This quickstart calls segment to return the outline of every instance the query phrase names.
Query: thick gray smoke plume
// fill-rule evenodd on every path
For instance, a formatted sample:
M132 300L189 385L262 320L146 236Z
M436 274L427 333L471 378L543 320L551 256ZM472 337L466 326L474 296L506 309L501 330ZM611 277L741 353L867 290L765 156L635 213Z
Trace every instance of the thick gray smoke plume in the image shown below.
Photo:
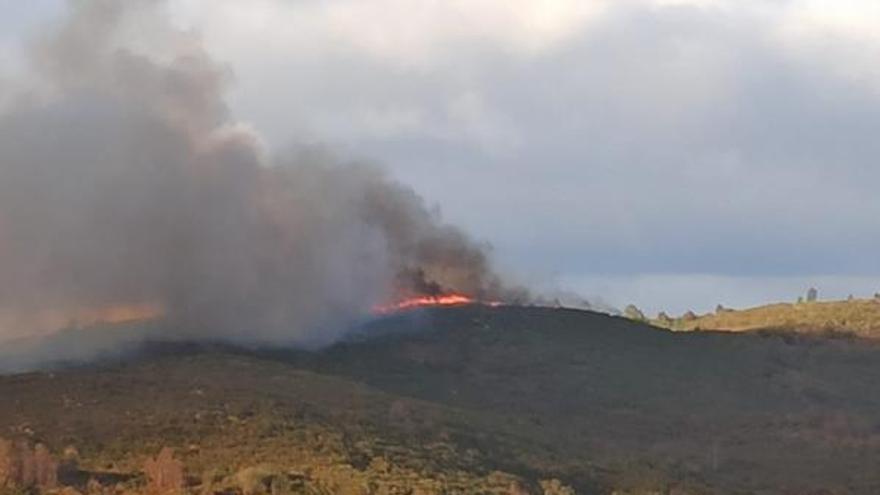
M322 343L339 336L332 331L368 313L371 307L401 292L416 292L425 286L463 292L478 297L505 298L503 287L491 270L485 248L440 220L413 191L393 181L374 167L340 163L320 152L301 152L277 158L267 156L257 135L232 120L222 97L230 75L205 54L194 35L176 31L163 22L156 1L72 1L69 18L33 45L31 61L36 82L32 91L16 98L0 117L0 340L51 330L73 319L87 319L95 315L162 312L172 328L189 336L254 341Z

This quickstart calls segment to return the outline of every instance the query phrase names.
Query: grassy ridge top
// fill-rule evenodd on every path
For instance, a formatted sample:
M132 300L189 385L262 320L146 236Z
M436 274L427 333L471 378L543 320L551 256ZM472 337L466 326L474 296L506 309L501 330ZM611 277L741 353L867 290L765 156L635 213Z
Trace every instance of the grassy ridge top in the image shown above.
M844 301L825 301L794 303L779 303L741 310L726 309L712 314L698 316L692 319L678 319L671 322L654 321L655 324L678 330L754 331L759 330L809 332L836 332L853 333L863 337L880 338L880 299L859 299Z

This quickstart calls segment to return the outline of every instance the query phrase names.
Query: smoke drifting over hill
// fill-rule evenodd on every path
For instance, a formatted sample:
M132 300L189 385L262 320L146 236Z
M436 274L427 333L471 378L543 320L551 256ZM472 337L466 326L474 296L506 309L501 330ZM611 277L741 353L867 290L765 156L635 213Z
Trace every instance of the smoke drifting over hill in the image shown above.
M231 118L222 95L231 75L206 55L194 34L177 31L162 19L161 5L154 1L116 2L96 0L71 3L69 17L31 47L34 89L15 98L0 116L0 339L32 335L78 319L100 319L101 314L133 315L163 313L176 330L196 336L237 340L318 343L334 340L334 330L362 316L371 306L425 283L478 297L513 298L491 268L486 249L459 230L443 223L418 195L372 166L340 163L327 153L304 151L269 158L257 135ZM420 278L409 287L401 287L401 274L416 273Z

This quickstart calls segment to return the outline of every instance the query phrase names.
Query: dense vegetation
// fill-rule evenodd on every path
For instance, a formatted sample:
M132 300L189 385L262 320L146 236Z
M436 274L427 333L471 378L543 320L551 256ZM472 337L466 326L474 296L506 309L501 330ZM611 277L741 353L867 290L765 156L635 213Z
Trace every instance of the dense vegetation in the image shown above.
M182 462L184 490L195 493L493 493L744 494L879 493L880 489L880 348L870 341L780 333L672 332L597 313L555 309L465 307L426 311L375 321L349 340L319 352L235 348L217 345L155 345L123 360L73 369L0 377L0 436L44 445L71 468L58 482L83 492L152 491L157 464Z

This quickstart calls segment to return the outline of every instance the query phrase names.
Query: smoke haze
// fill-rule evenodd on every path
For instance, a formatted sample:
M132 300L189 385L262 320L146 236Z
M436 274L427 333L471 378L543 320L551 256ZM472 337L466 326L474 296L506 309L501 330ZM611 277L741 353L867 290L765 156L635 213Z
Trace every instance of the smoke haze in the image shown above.
M232 74L205 54L196 35L175 30L163 20L159 1L120 2L97 0L71 2L69 17L32 45L29 62L34 80L28 93L15 95L0 116L0 340L41 334L77 320L98 319L100 315L164 315L169 327L181 335L246 341L321 344L337 338L340 330L395 294L429 286L490 298L512 297L490 266L486 246L475 243L461 231L442 222L417 194L368 164L342 163L327 151L308 149L277 157L267 156L259 136L232 118L223 99Z

